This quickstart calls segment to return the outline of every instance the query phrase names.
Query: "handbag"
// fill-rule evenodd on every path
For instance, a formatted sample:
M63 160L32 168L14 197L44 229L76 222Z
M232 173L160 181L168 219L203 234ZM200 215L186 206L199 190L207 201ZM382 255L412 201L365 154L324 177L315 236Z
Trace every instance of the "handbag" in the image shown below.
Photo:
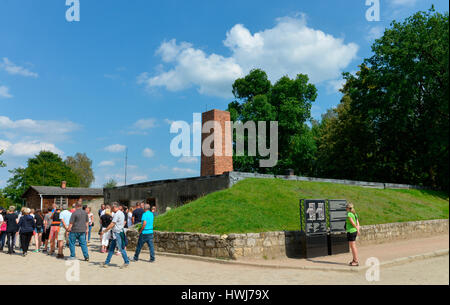
M0 227L0 231L2 232L5 232L7 229L7 223L5 222L4 221Z

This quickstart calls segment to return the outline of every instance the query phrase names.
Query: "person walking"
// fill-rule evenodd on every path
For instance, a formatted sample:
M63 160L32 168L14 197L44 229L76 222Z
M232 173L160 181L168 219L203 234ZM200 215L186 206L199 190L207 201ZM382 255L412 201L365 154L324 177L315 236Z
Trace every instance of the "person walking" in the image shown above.
M124 227L125 217L123 212L119 208L119 204L115 202L112 206L112 211L113 209L114 215L111 224L107 227L105 231L107 232L111 230L112 232L112 240L109 249L107 257L103 265L104 268L108 267L115 250L116 246L117 246L122 255L124 263L120 268L125 268L129 266L129 260L126 252L124 248L124 239L125 241Z
M20 239L22 251L23 251L22 256L26 256L27 254L30 242L33 235L34 230L36 226L35 222L34 217L30 215L31 210L29 208L25 208L23 211L23 215L20 219L18 224L20 232Z
M54 254L55 248L55 243L57 242L57 238L60 228L60 222L61 224L60 217L60 213L61 211L58 207L53 213L52 211L51 221L50 236L49 234L50 244L50 250L48 253L50 256Z
M151 211L153 214L155 219L158 215L157 210L157 209L156 205L155 205L151 207Z
M131 228L133 225L132 219L133 209L134 211L133 207L130 207L128 210L127 216L128 216L127 218L128 228Z
M154 215L151 211L151 208L149 204L145 204L145 212L142 216L142 224L141 228L139 232L139 237L137 246L132 261L136 262L138 261L140 252L144 244L147 243L150 251L150 261L152 264L155 260L155 257L153 239L153 229Z
M14 206L10 206L8 210L6 217L5 215L5 219L7 226L6 230L7 236L7 237L8 254L12 254L15 253L14 248L15 244L15 240L16 232L17 234L19 228L18 225L18 216L15 212L15 208Z
M48 208L47 211L44 216L44 231L42 235L42 242L44 243L43 248L43 253L47 253L48 247L49 238L50 234L52 219L51 220L52 214L52 208Z
M346 226L345 224L347 235L347 239L352 253L353 259L349 264L351 266L359 266L358 253L356 245L356 239L360 234L360 226L357 214L352 203L348 203L346 207L347 213Z
M61 221L60 225L60 229L59 229L57 241L58 245L58 253L56 257L58 259L64 259L63 248L64 250L64 245L66 244L68 236L68 231L70 220L72 214L69 210L65 209L60 214L60 221Z
M133 225L140 223L141 221L142 216L145 211L144 210L144 202L141 202L136 204L136 210L135 208L132 214L132 221Z
M36 226L35 231L35 238L36 248L34 252L39 252L42 244L42 237L44 225L44 221L43 216L41 210L37 210L34 217Z
M111 232L110 231L106 232L106 230L111 223L112 221L111 209L106 209L104 214L100 217L101 224L101 228L102 227L100 236L101 240L101 253L106 253L106 249L108 245L111 234Z
M87 213L82 209L82 202L80 199L75 206L76 211L72 213L70 220L70 224L68 229L69 233L69 237L70 259L76 259L75 250L75 244L77 240L81 247L84 258L84 261L89 261L89 256L88 249L86 243L86 232L88 231L89 221Z
M89 207L87 207L86 210L85 210L88 216L89 222L89 224L87 236L87 244L89 245L91 237L91 232L92 228L94 225L94 215L91 211L91 208Z
M6 212L3 208L0 208L0 252L2 252L5 244L6 238L7 232L6 234L6 229L7 225L5 220Z

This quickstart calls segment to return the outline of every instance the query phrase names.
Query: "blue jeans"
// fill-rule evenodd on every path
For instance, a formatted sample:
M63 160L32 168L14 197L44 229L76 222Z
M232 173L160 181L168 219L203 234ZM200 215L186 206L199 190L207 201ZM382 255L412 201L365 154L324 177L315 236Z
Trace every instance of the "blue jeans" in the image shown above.
M155 259L154 249L153 238L153 233L149 233L151 234L140 234L138 241L138 242L134 256L134 259L138 261L139 255L144 244L147 243L150 251L150 261L154 261Z
M114 236L114 237L113 241L112 239L110 244L108 254L105 263L107 265L109 264L114 253L116 246L117 246L122 255L125 264L129 264L129 260L126 252L122 244L122 240L120 234L120 233L111 232Z
M89 225L88 228L89 228L88 232L88 236L87 240L90 241L91 237L91 233L92 225Z
M5 243L5 241L7 233L6 231L2 231L1 233L0 231L0 250L3 250Z
M70 253L70 257L75 258L75 244L77 239L80 245L85 259L89 258L88 249L86 243L86 233L73 232L69 232L69 243Z

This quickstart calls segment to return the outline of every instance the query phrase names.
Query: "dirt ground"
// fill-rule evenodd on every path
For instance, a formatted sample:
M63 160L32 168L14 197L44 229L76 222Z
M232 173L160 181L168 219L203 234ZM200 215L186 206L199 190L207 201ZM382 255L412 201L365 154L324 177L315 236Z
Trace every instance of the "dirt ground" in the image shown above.
M214 263L159 255L155 263L148 263L149 254L145 252L141 254L141 261L132 264L126 269L119 268L123 263L121 256L114 256L110 267L106 269L99 267L107 255L98 252L98 239L90 247L90 262L79 261L79 273L76 272L76 263L60 260L41 253L30 253L24 258L20 254L12 255L0 253L0 263L1 269L0 284L166 284L192 284L196 285L213 284L280 284L287 285L310 284L443 284L449 285L449 255L411 262L400 266L382 267L380 271L380 282L367 282L365 272L353 273L345 272L281 269L277 269ZM77 247L77 256L82 259L81 250ZM69 255L69 250L65 248L65 254ZM127 255L132 256L131 250Z

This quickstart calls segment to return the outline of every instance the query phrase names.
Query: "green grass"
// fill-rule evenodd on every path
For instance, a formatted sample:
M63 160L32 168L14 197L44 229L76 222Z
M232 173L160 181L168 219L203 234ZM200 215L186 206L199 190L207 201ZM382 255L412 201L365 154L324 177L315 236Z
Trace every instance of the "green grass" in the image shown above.
M449 199L448 194L436 191L412 190L375 189L328 183L291 181L276 179L261 179L253 178L241 181L229 189L212 193L197 200L159 216L155 223L155 229L161 231L184 232L197 232L214 234L239 233L291 230L299 230L299 202L300 198L311 199L344 199L354 203L362 225L434 219L449 219Z

